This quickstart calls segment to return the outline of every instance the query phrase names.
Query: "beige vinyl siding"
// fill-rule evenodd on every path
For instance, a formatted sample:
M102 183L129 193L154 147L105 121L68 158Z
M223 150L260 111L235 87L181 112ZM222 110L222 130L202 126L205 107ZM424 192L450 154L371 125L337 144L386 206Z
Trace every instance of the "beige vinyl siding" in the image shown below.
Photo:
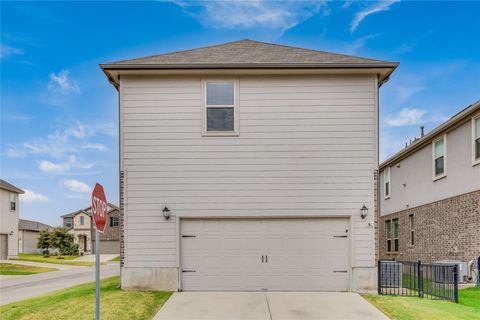
M121 80L121 166L125 170L126 238L126 267L177 267L177 236L176 216L234 216L238 217L259 216L353 216L351 222L352 266L374 266L373 231L367 223L373 219L373 172L377 165L376 80L374 76L235 76L239 81L239 108L240 124L238 137L202 137L201 77L147 77L123 76ZM172 218L167 222L160 213L166 203L172 213ZM360 209L363 204L370 208L369 215L365 220L360 219Z

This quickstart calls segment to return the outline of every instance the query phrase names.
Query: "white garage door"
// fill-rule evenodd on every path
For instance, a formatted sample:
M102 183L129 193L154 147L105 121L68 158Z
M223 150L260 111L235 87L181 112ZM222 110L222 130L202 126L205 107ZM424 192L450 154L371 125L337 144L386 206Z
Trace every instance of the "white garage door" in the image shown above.
M181 220L181 255L182 289L186 291L216 290L245 291L267 290L272 291L347 291L349 281L349 252L348 219L315 219L215 219Z

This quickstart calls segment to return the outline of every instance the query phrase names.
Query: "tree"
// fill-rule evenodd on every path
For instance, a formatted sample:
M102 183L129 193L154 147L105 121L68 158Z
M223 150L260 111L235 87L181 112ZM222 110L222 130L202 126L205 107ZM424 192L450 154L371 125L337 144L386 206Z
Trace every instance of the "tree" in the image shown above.
M74 242L74 238L72 234L68 233L68 229L59 227L54 229L51 233L50 240L50 246L59 250L59 255L71 255L77 253L73 251L78 251L78 246L75 246ZM74 248L77 247L77 250Z
M40 232L37 243L37 248L42 249L47 249L51 247L51 232L47 229L45 229Z

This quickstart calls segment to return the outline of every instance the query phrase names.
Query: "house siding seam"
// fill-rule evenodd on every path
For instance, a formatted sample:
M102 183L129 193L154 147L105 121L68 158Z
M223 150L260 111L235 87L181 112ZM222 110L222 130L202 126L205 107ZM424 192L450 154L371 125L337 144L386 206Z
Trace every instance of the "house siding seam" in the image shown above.
M124 231L124 179L125 173L122 169L119 174L119 199L120 221L120 233L119 237L120 241L120 266L123 267L124 263L124 258L125 254L124 250L125 246Z
M475 260L480 254L480 232L478 231L480 211L480 190L457 196L409 209L385 215L380 218L380 240L379 245L381 258L414 261L420 260L427 263L440 260L457 260L466 261ZM399 252L395 254L386 254L386 244L385 221L399 218ZM415 245L410 247L410 232L409 217L412 213L414 217ZM453 251L456 245L458 252Z

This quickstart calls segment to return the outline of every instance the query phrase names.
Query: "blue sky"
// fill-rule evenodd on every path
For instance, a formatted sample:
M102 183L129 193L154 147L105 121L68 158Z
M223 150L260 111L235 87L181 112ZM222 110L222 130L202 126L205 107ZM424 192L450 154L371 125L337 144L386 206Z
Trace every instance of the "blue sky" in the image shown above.
M104 184L108 201L118 204L118 159L117 94L98 67L99 63L203 46L246 38L393 61L401 63L389 82L381 88L381 159L385 158L404 147L405 142L417 136L421 125L428 131L457 112L480 98L480 29L478 25L480 2L412 1L256 1L209 2L189 1L149 2L32 2L1 2L1 114L1 177L27 191L21 202L21 217L58 225L61 215L89 205L91 189L97 180Z

